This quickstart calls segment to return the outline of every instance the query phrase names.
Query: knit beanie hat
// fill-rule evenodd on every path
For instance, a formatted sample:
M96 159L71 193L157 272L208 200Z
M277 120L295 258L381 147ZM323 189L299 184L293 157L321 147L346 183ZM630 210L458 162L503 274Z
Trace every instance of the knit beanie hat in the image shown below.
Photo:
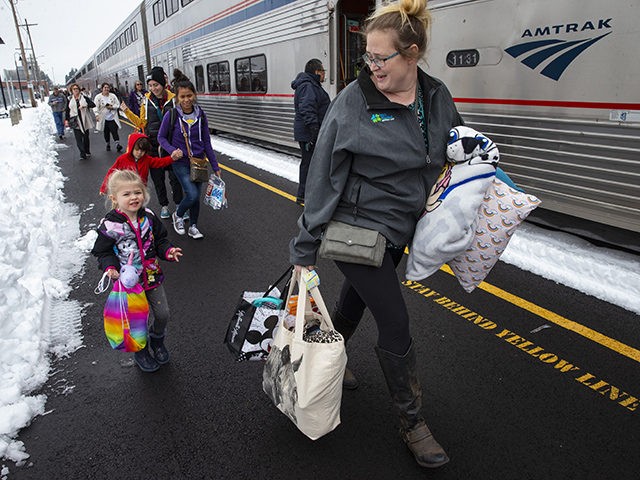
M148 82L152 80L155 81L164 87L166 83L165 73L162 67L157 66L152 68L148 75L147 74L146 81Z

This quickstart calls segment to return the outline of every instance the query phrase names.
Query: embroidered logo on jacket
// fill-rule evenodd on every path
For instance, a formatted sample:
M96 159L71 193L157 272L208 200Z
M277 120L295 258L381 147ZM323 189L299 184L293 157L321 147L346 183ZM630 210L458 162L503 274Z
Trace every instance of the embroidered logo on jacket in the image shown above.
M373 123L377 123L396 120L395 119L392 115L391 115L384 113L375 113L371 115L371 120Z

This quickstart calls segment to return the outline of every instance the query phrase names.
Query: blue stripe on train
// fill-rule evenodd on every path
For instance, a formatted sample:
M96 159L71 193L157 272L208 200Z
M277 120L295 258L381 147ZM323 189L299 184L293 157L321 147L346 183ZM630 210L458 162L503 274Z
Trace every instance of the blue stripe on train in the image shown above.
M223 18L215 21L177 38L158 48L151 52L152 55L160 54L172 49L180 45L193 42L211 33L248 20L294 2L298 0L265 0Z

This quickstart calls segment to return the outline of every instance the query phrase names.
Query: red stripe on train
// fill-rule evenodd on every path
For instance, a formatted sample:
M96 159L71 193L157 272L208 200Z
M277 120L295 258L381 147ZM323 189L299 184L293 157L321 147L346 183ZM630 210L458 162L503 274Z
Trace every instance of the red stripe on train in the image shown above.
M585 102L563 101L541 100L509 99L470 98L453 98L456 103L492 104L495 105L512 105L535 106L570 108L595 109L622 110L640 110L640 103L620 103L598 102Z
M295 96L292 94L276 94L254 93L199 93L198 96L216 96L239 97L277 97L292 98Z

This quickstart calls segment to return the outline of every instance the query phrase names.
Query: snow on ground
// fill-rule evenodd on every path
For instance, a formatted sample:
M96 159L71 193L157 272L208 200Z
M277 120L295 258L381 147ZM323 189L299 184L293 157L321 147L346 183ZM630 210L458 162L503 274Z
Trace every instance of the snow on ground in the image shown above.
M19 430L29 424L34 416L44 414L46 397L36 393L50 375L50 356L67 356L82 345L80 326L82 308L77 302L68 300L71 279L82 267L85 258L78 244L79 233L79 217L76 206L65 203L63 191L64 179L57 165L56 145L51 134L55 130L50 108L46 105L22 110L23 121L12 127L10 120L0 120L0 193L3 200L0 204L0 331L0 457L22 463L28 456L22 442L16 439ZM3 464L2 476L9 472Z
M57 149L72 148L55 142L53 118L49 107L44 103L37 108L22 109L23 120L13 127L8 119L0 119L0 192L3 200L0 204L0 361L0 457L16 462L24 462L29 456L22 442L17 439L19 430L29 424L35 416L45 414L46 395L36 393L51 374L50 357L68 355L82 346L81 325L83 305L68 299L71 281L80 271L95 239L94 230L80 237L78 208L65 202L63 190L65 180L57 164ZM594 246L572 235L547 231L524 223L513 237L501 260L640 314L640 260L637 256ZM245 162L297 183L299 158L272 152L216 136L213 140L214 148L239 161ZM3 464L0 475L4 480L10 470ZM65 385L62 393L72 390L73 386Z

